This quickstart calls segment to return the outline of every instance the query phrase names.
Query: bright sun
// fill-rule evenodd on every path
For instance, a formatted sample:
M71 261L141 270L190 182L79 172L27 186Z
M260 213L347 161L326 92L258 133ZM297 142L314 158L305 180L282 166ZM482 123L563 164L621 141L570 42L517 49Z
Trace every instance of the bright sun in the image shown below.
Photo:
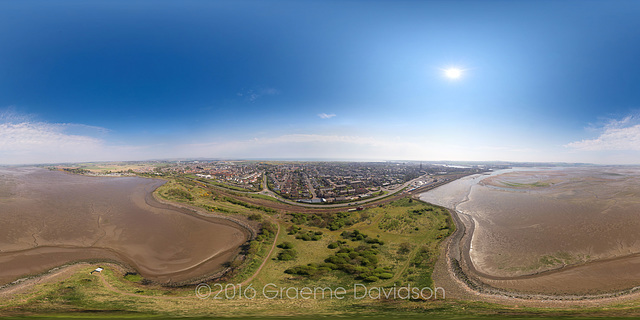
M444 73L447 78L453 79L457 79L461 77L462 75L462 70L458 68L449 68L444 70Z

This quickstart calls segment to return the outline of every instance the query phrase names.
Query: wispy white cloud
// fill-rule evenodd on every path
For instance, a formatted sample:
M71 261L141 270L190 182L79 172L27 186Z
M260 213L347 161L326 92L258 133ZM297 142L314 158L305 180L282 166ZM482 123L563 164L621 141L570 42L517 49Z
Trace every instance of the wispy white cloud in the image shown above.
M150 153L150 148L135 146L112 146L107 144L105 140L97 137L106 135L110 130L103 128L81 124L67 123L50 123L39 121L34 121L32 116L19 114L11 110L0 111L0 164L25 164L71 162L111 160L136 160L147 157Z
M397 146L404 145L406 146L407 142L397 141L393 141L371 137L337 135L308 134L291 134L270 138L254 139L255 142L270 144L277 143L315 143L313 142L322 143L345 143L366 145L375 146Z
M229 140L222 137L212 140L196 140L192 143L167 142L161 145L114 145L110 139L111 133L108 129L81 124L67 123L50 123L36 120L32 117L0 110L0 164L16 164L124 160L201 157L206 158L264 158L315 159L388 160L483 160L536 161L562 160L560 153L542 152L526 145L500 144L465 143L461 140L437 134L405 136L392 136L393 129L384 133L348 131L340 134L329 132L312 132L274 136L264 132L252 139L241 139ZM606 125L600 138L580 141L570 144L573 149L592 149L615 140L626 143L635 140L634 149L627 145L627 149L640 150L640 124L626 118ZM330 120L335 114L320 113L318 117ZM550 154L556 155L558 159L549 159ZM578 157L583 153L568 152Z
M336 116L337 115L332 113L330 114L325 113L321 113L317 115L319 116L319 117L323 119L328 119L332 118Z
M564 146L575 150L590 151L610 151L614 150L623 151L640 151L640 119L636 116L628 116L620 120L612 120L600 129L601 133L598 137L591 139L585 139L569 143Z
M5 108L0 109L0 123L17 123L29 121L32 121L34 117L32 115L23 113L17 112L15 106L10 106Z
M277 89L273 88L266 87L268 88L261 88L245 90L242 91L237 93L237 96L243 98L248 101L250 102L254 102L259 99L265 96L270 96L279 95L280 93L281 92Z
M85 147L100 144L100 140L85 136L65 134L63 131L64 125L55 125L43 123L34 123L24 122L15 124L11 123L0 124L0 150L6 151L9 150L17 150L46 149L76 147Z
M428 143L419 143L408 141L398 138L380 138L368 136L360 136L313 134L289 134L273 137L265 137L235 141L220 141L183 145L177 151L187 157L249 158L277 158L306 159L310 158L325 159L413 159L423 158L435 149L430 147Z
M0 163L5 164L44 163L74 161L84 161L99 156L103 153L104 145L102 140L87 136L68 134L64 132L64 125L41 123L22 122L18 123L7 123L0 124Z

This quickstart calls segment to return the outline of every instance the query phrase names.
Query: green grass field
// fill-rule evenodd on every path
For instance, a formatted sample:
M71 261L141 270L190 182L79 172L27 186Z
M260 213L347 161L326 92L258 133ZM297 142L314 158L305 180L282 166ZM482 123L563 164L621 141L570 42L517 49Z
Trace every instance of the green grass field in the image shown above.
M193 288L170 289L159 287L145 286L129 280L112 265L108 265L101 275L90 275L93 266L81 267L69 277L61 281L36 285L30 292L18 294L10 298L0 301L0 315L14 318L53 319L69 318L82 319L194 318L199 319L229 318L234 319L318 319L328 318L359 319L525 319L537 318L558 319L596 319L611 319L615 317L638 316L638 307L628 305L606 308L550 309L504 306L487 303L461 301L449 299L426 301L383 301L371 299L356 300L348 295L344 300L328 299L305 300L301 299L269 299L262 297L251 299L233 298L216 300L212 298L198 299ZM269 280L269 274L261 275L261 281ZM285 286L289 284L278 283Z
M195 181L174 178L156 191L159 197L227 215L240 216L277 223L280 227L278 238L262 237L245 265L225 283L211 282L212 294L202 299L197 297L194 287L170 288L146 283L139 274L127 274L116 265L106 264L103 273L90 275L93 265L76 265L70 275L55 281L44 281L25 291L0 299L0 315L14 319L103 319L174 318L212 319L219 318L244 319L321 319L327 318L362 319L522 319L538 318L559 319L584 319L634 316L640 315L638 304L634 302L609 307L564 309L518 307L440 298L433 300L409 299L385 299L375 295L363 296L373 288L388 290L394 286L431 287L433 267L438 257L440 242L453 232L454 226L446 209L407 198L364 210L340 215L340 227L319 220L336 218L337 214L276 214L216 195L215 190ZM344 298L326 297L306 299L299 293L304 288L345 288ZM283 295L272 300L261 291L266 288L295 288L293 298ZM302 266L315 270L309 274L291 274L284 271ZM252 276L266 258L265 265L253 280L240 286L228 287L229 283L238 284ZM292 259L278 259L278 255L287 249L296 251ZM266 257L274 242L278 244L289 243L283 248L278 248ZM251 288L256 289L256 295L249 298ZM230 288L226 292L216 293L220 288ZM329 268L327 260L335 262ZM365 287L354 287L358 283Z

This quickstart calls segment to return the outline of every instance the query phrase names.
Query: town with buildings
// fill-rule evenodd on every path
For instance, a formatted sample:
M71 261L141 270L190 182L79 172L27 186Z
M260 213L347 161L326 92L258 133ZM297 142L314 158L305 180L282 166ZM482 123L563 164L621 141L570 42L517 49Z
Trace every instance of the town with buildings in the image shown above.
M182 175L202 180L238 191L257 192L264 190L263 178L267 181L266 187L272 192L285 199L305 203L337 203L362 200L395 192L400 188L415 189L447 179L446 174L474 173L502 167L496 165L476 164L466 165L409 161L365 162L332 162L328 161L318 162L291 161L198 160L183 160L179 161L160 161L95 164L86 164L78 166L57 166L58 170L97 176L145 175L158 176Z
M461 166L457 168L414 162L295 162L266 166L265 170L267 175L270 189L284 198L308 203L339 202L362 200L371 197L380 196L397 190L402 187L408 182L419 177L410 188L416 188L425 184L436 182L437 178L431 177L439 173L452 172L475 172L480 169L473 167Z

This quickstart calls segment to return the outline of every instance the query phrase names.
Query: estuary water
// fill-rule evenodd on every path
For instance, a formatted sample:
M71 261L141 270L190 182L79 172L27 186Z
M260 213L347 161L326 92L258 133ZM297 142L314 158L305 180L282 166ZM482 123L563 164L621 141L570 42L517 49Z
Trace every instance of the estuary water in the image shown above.
M115 261L133 267L145 277L163 283L185 281L216 272L239 251L239 246L246 242L249 236L246 230L230 221L199 216L189 211L157 202L150 193L163 184L163 180L134 177L89 177L38 168L0 168L0 281L0 285L24 276L41 273L57 266L76 261Z
M479 175L468 176L422 194L422 200L456 210L465 222L474 226L473 233L467 254L479 275L494 286L520 289L524 287L537 292L601 292L628 288L640 284L640 241L640 167L571 167L567 168L518 168Z

